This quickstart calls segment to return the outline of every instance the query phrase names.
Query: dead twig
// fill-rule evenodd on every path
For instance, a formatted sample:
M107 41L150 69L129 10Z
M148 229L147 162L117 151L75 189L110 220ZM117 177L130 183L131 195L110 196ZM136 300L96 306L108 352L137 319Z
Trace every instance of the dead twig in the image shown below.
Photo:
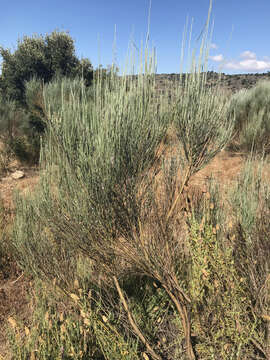
M118 293L121 301L127 313L129 321L135 333L146 347L147 350L152 357L156 360L162 360L160 356L156 354L143 335L137 326L130 311L128 307L128 305L122 291L118 281L116 277L114 276L113 275L113 279Z

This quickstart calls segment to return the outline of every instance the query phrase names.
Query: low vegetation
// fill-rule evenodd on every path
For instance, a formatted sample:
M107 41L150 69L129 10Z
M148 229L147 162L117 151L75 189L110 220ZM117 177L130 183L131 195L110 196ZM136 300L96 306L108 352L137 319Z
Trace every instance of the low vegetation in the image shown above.
M235 149L239 151L249 152L252 151L269 153L270 149L269 145L270 123L269 113L270 107L270 81L263 81L258 83L258 85L249 90L242 90L234 95L231 100L231 108L236 117L236 136L231 145Z
M157 93L157 79L154 72L155 58L147 53L144 60L145 71L136 76L118 75L114 65L108 72L99 69L95 72L91 86L81 77L56 76L45 83L37 76L24 83L24 107L11 99L1 98L0 110L1 132L5 146L1 153L0 162L2 174L8 171L9 157L17 157L22 161L39 164L40 182L33 192L25 196L15 192L15 213L11 214L2 205L0 228L0 271L3 277L7 276L9 263L14 262L32 282L28 292L32 315L23 319L18 316L8 316L5 327L11 358L21 360L32 359L156 360L197 359L270 359L270 251L269 234L270 188L265 178L269 140L268 115L268 83L262 83L253 89L230 96L219 86L214 90L208 86L209 78L201 67L207 53L204 37L198 61L193 60L190 70L176 86ZM245 152L246 164L236 181L225 190L212 178L196 193L191 190L190 179L226 147L231 150Z

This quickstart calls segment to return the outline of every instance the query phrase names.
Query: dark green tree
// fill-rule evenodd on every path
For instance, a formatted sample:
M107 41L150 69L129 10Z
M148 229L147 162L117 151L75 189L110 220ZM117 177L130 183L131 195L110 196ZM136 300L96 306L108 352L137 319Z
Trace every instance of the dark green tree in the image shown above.
M25 105L25 82L30 80L34 77L43 80L45 84L50 81L56 76L63 76L68 77L83 76L86 86L91 85L93 78L93 68L91 62L87 59L78 59L75 54L74 41L67 32L54 31L44 37L35 35L31 37L24 36L22 40L18 40L18 46L14 53L0 46L0 54L2 58L2 73L0 79L0 89L6 99L14 100L21 105Z

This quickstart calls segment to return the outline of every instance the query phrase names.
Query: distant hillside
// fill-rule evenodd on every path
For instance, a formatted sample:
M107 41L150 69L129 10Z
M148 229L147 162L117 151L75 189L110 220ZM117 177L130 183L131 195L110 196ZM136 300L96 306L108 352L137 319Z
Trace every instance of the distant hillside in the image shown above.
M247 74L243 74L227 75L223 73L219 73L211 71L207 72L207 85L210 87L214 87L220 84L222 88L230 93L235 93L242 89L248 89L254 87L259 81L266 80L270 80L270 72L266 73ZM155 74L155 80L157 93L160 95L165 94L166 90L174 88L179 82L180 78L179 74L172 73L170 74ZM134 81L137 77L137 75L129 75ZM185 78L186 74L183 74L183 79ZM170 90L168 94L171 94ZM171 98L171 95L168 96Z
M207 74L207 82L209 86L215 86L218 82L219 76L221 79L221 85L225 88L233 92L234 93L238 91L243 88L248 89L256 85L257 82L263 80L270 80L270 72L266 73L247 74L243 74L227 75L223 73L219 74L210 70ZM176 81L179 81L179 74L156 74L156 81L157 87L162 91L166 86L171 85Z

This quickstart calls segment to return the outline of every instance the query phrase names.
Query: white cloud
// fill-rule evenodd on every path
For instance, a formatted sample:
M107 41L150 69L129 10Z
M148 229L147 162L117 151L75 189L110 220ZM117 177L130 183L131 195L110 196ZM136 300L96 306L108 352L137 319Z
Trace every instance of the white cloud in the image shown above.
M220 62L224 60L224 58L222 54L218 54L220 55L210 56L209 57L210 59L217 62Z
M239 61L234 61L225 63L224 67L230 69L248 71L265 71L270 69L270 61L266 61L254 59L245 59L247 60Z
M242 52L240 56L243 58L250 59L256 59L256 55L255 53L248 50L246 51L243 52L243 54Z
M210 49L217 49L218 47L215 43L211 43L210 45Z
M249 71L265 71L270 69L270 61L269 57L263 57L263 60L261 60L257 59L256 55L254 52L248 51L244 51L244 52L240 54L240 57L244 59L239 61L235 60L225 62L224 67L230 69L234 70Z

